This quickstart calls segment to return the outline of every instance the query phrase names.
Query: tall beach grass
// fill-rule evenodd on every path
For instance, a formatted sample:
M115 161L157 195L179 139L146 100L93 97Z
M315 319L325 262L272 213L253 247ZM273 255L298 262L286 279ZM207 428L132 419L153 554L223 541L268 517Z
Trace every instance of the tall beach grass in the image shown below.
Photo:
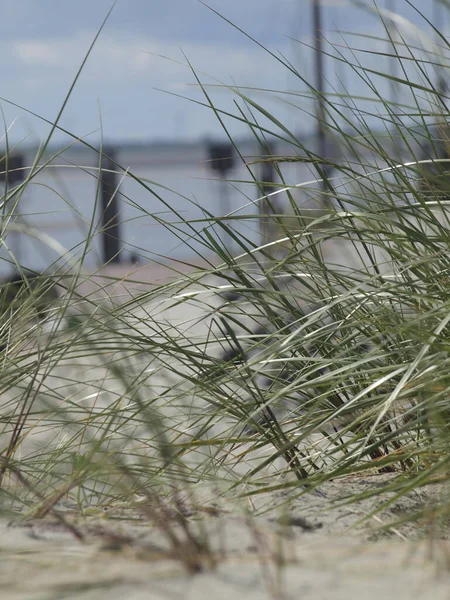
M189 222L180 214L155 218L189 247L191 235L201 247L202 269L171 261L173 278L163 285L141 286L138 269L126 284L134 293L124 294L121 279L109 274L86 274L83 262L93 240L100 233L94 216L84 245L61 257L42 274L32 274L9 253L10 266L24 275L11 298L11 282L3 285L0 321L1 451L1 511L39 516L52 512L65 521L60 506L75 506L82 515L94 507L142 507L175 546L180 534L190 545L188 569L197 570L204 547L183 516L181 496L194 498L200 485L226 496L262 494L278 490L294 495L315 493L327 480L366 473L391 472L388 485L372 489L375 496L391 492L386 501L427 484L447 481L449 469L450 304L449 153L450 132L446 90L436 84L436 74L446 74L449 47L445 36L423 18L423 38L408 39L408 29L400 29L393 48L379 52L399 61L395 83L409 101L394 102L380 93L379 81L393 82L393 74L364 66L356 40L324 50L331 60L342 61L366 82L367 98L350 98L344 91L324 95L327 137L339 150L339 156L321 156L267 110L258 91L223 85L236 99L236 113L224 113L200 74L191 69L204 96L204 108L215 112L256 190L264 187L259 175L261 160L272 162L278 179L268 197L262 193L256 202L265 208L265 228L258 244L237 223L254 227L254 213L245 208L224 218L204 210L203 222ZM15 204L48 160L46 152L65 105L22 182L2 189L2 242L7 250ZM269 58L298 78L298 92L277 93L294 106L308 94L313 105L318 93L293 64L266 49ZM245 122L263 156L243 156L227 128L230 118ZM285 161L308 162L317 185L288 185L282 176ZM170 212L163 190L116 164L120 177L130 177ZM447 516L450 506L446 494L427 517L436 519ZM268 149L274 140L291 149L287 156L270 154ZM8 159L14 154L5 132L2 171L8 171ZM174 530L173 515L177 515L182 534ZM92 147L72 133L75 143ZM389 15L379 12L380 22L386 24ZM309 189L307 208L300 202ZM232 239L233 251L223 243Z

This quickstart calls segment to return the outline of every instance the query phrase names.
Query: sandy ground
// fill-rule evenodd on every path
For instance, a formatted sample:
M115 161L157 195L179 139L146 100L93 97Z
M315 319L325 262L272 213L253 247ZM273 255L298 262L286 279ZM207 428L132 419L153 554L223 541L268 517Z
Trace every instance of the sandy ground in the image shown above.
M178 599L182 600L239 599L253 600L276 598L311 600L447 599L450 595L450 546L448 540L436 540L422 523L380 531L380 525L435 500L436 488L411 493L372 518L362 521L380 501L364 500L350 508L338 501L349 491L366 491L385 483L388 476L367 476L327 483L322 489L322 497L309 493L291 501L276 513L261 514L262 509L280 501L280 497L255 497L252 502L224 499L203 487L196 490L197 504L186 504L189 524L192 532L208 541L209 550L200 573L188 574L173 554L161 532L145 518L137 507L130 515L119 511L80 519L69 505L59 509L86 537L81 543L53 519L12 522L0 521L0 581L1 597L9 600L59 600L65 598L84 600L111 600Z
M437 599L450 598L450 549L446 530L441 528L438 535L424 521L411 525L392 526L385 532L382 527L426 506L431 507L439 495L447 491L436 486L411 493L374 515L382 499L366 499L347 507L344 502L346 494L369 491L385 484L387 476L366 475L330 482L321 489L321 495L306 493L297 498L285 498L279 494L255 496L250 499L232 500L200 483L194 490L195 501L186 501L188 520L198 539L207 539L210 548L200 572L190 576L173 554L173 550L139 504L130 513L114 510L81 518L75 507L63 504L58 508L69 522L74 523L84 539L80 541L52 517L41 520L0 520L0 597L10 600L121 599L134 600L160 598L185 600L289 598L306 600ZM112 280L107 294L122 299L151 284L166 281L176 275L167 267L124 267L107 268L99 276L98 285L91 280L82 293L105 294L105 277L122 278Z

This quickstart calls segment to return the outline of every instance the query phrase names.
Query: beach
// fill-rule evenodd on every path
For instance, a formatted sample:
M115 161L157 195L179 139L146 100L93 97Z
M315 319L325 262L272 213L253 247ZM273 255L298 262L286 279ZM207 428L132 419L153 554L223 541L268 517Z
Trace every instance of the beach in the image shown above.
M154 599L178 598L182 600L235 599L256 600L274 598L324 600L372 600L447 599L450 580L448 539L436 539L420 525L399 527L383 532L379 526L430 500L437 491L427 489L407 496L373 518L360 522L376 505L369 501L338 507L337 499L352 487L362 492L383 483L384 476L372 475L363 478L330 482L323 491L326 496L319 499L313 494L305 495L275 513L261 514L261 507L276 499L266 497L249 501L209 498L206 489L197 489L200 503L190 507L189 522L193 531L201 531L208 544L208 550L197 573L188 574L160 532L137 507L132 511L113 510L81 519L74 507L62 505L59 510L83 532L84 539L79 541L52 518L0 523L2 560L0 567L0 583L3 597L9 600L35 600L69 598L84 600Z
M371 497L371 493L385 486L393 475L379 473L375 466L357 476L337 478L310 492L293 480L289 491L253 493L243 483L230 492L230 480L218 469L215 481L210 477L179 488L175 503L165 496L169 511L181 511L192 535L190 542L183 527L173 519L178 544L169 543L145 495L135 495L128 505L95 506L80 512L78 505L63 498L42 518L18 508L0 521L0 588L7 600L112 599L179 598L183 600L288 598L347 600L447 598L450 581L450 548L447 536L447 523L436 532L433 519L398 523L411 514L431 507L447 493L445 485L440 483L407 493L397 500L392 494ZM90 415L107 407L124 393L122 385L109 378L107 366L101 362L69 359L59 361L40 389L40 402L49 407L56 390L60 399L70 399ZM96 303L122 304L136 295L180 277L169 267L158 265L142 267L107 267L97 274L88 274L78 292ZM196 290L194 285L183 290L187 301L175 301L171 293L150 302L152 318L179 333L202 338L211 326L202 318L201 307L187 295ZM63 446L69 433L78 427L77 422L56 432L51 423L38 419L20 451L23 457ZM110 444L124 454L149 456L138 443L146 434L145 429L126 432L123 427L112 434ZM158 406L165 416L182 421L187 416L161 402ZM243 476L250 466L230 459L227 469L234 468ZM193 452L188 460L191 467L202 464L202 454ZM152 384L154 390L166 384L160 371ZM193 415L205 405L185 400ZM197 546L191 564L184 559L192 550L192 538ZM346 499L355 493L366 497L347 505ZM139 315L140 333L146 337L145 319ZM274 473L283 461L274 463L265 474ZM88 426L83 435L95 437L95 429ZM194 272L192 267L185 267L183 275ZM96 382L102 381L101 393ZM216 423L216 429L227 425ZM262 460L262 454L252 460Z

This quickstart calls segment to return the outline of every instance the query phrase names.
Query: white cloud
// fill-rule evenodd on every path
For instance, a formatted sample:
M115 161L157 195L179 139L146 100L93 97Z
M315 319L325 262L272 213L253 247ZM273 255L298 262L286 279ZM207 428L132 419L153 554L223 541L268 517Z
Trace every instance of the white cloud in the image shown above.
M98 126L98 104L113 135L123 137L141 137L146 130L150 135L164 136L177 118L185 123L185 135L206 135L215 117L205 118L206 109L155 92L153 88L160 88L203 100L201 93L193 86L195 79L187 65L183 51L205 84L216 82L204 73L229 85L300 91L307 87L262 49L242 37L242 43L236 43L236 38L218 42L202 38L175 41L119 28L107 28L101 35L84 69L64 117L70 121L70 129L81 134ZM10 77L3 77L2 95L49 118L55 115L95 35L95 30L68 28L68 32L41 38L17 37L9 41L0 41L0 65L3 73L10 72ZM271 110L292 129L312 127L312 119L301 110L312 104L301 97L290 96L291 107L273 100L269 103L268 96L253 94L255 98ZM346 39L366 52L356 52L365 66L387 71L387 61L373 52L388 50L384 41L376 40L377 36L386 37L382 27L371 27L366 38ZM278 36L278 43L270 46L271 51L281 53L299 69L306 79L313 79L314 72L311 62L311 49ZM352 70L347 67L345 81L351 93L363 95L368 91ZM236 113L231 92L214 88L211 92L221 106ZM326 60L326 73L331 85L336 85L333 61ZM389 94L387 80L373 76L381 93ZM310 45L312 38L303 36L302 40Z
M226 44L213 44L209 42L185 42L171 43L149 38L120 34L114 35L109 33L100 37L86 66L87 75L103 78L107 76L122 78L135 71L141 72L147 70L150 77L165 80L175 77L192 79L183 53L196 69L220 79L225 78L230 82L230 77L236 78L240 84L252 82L264 78L273 60L261 48ZM78 68L94 36L94 33L86 32L81 34L44 40L16 40L12 46L16 58L22 67L61 69ZM285 42L279 49L286 52L289 48L289 43Z
M29 40L31 41L21 41L14 44L14 48L16 55L20 62L28 65L57 66L59 61L59 57L53 50L49 42Z
M195 87L195 79L181 51L198 71L203 82L216 83L203 74L207 73L228 84L282 88L286 86L286 75L261 48L222 43L216 44L206 41L164 42L151 37L116 30L106 32L100 37L81 75L63 118L68 121L68 128L81 134L98 127L99 106L105 121L120 137L140 137L146 130L161 138L167 134L175 115L185 123L184 133L190 136L205 135L216 121L207 111L180 99L170 98L153 89L158 88L195 97L202 100L201 92ZM87 30L67 36L56 36L41 40L19 38L8 44L0 42L0 57L7 46L9 52L8 67L14 74L3 88L2 95L50 119L54 118L95 34ZM230 102L231 92L214 90L219 102L233 108ZM289 42L285 41L282 50L286 52ZM14 118L18 112L11 109L10 113Z

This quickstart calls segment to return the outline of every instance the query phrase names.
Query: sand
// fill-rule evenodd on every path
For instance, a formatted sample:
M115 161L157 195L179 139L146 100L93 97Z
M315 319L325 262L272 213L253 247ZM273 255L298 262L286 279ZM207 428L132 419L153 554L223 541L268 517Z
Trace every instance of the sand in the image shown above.
M350 507L336 504L337 499L350 491L364 491L385 483L388 476L373 475L327 483L322 490L323 496L307 493L276 513L259 514L262 508L272 502L279 503L280 497L254 497L253 502L221 499L201 487L196 490L200 503L190 507L189 524L194 532L203 531L211 550L200 573L188 574L178 560L171 555L170 548L158 529L154 527L137 507L128 515L114 511L101 516L77 517L73 507L61 505L59 509L86 537L81 543L51 518L11 523L0 520L0 587L3 598L10 600L42 600L46 599L112 600L177 599L184 600L237 599L254 600L276 598L311 600L448 599L450 586L450 544L446 539L437 540L421 524L402 526L381 533L380 524L434 500L436 487L412 493L371 519L360 522L381 500L365 500Z

